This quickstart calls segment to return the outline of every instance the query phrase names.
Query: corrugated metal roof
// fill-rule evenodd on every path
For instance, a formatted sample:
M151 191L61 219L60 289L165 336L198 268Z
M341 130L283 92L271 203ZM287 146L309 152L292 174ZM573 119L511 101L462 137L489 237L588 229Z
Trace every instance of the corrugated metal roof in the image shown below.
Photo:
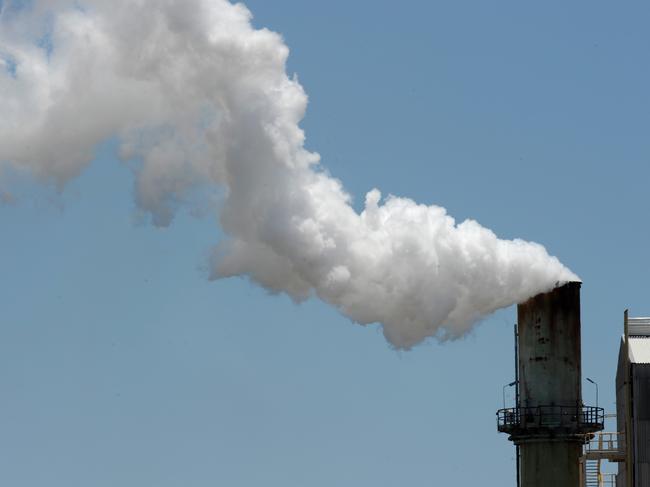
M650 336L650 317L632 317L628 319L628 332L629 336Z
M635 363L646 364L650 363L650 336L646 337L629 337L629 355L630 363Z

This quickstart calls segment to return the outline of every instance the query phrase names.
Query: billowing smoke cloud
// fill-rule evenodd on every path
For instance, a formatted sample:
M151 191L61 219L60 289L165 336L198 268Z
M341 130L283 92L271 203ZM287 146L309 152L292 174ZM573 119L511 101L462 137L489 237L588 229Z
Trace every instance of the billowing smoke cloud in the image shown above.
M113 136L120 142L120 157L142 161L136 175L136 201L159 226L169 225L176 210L196 187L208 184L224 189L220 221L229 238L216 249L212 277L247 276L271 291L285 293L298 301L315 295L360 324L381 323L388 342L405 349L428 337L451 338L460 336L485 315L577 277L537 244L518 240L500 240L491 231L470 220L457 224L441 207L419 205L408 199L391 196L383 200L378 189L367 193L364 211L356 214L342 185L319 167L319 156L304 149L304 132L299 128L308 100L297 79L288 77L284 68L289 51L277 33L251 27L251 13L242 5L221 0L37 1L18 7L5 0L0 20L0 162L62 187L92 162L95 145Z

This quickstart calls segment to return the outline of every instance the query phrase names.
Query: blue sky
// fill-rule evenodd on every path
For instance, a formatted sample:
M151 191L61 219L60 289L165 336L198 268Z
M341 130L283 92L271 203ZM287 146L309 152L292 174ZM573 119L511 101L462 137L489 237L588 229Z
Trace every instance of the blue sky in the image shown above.
M130 170L115 159L113 141L105 142L91 168L61 193L24 181L10 188L17 202L0 206L0 484L15 486L315 486L476 485L514 485L514 448L496 429L494 412L501 406L503 385L513 380L512 307L489 317L468 338L442 345L430 341L408 352L392 351L376 326L359 327L316 300L296 306L286 296L274 296L242 279L208 282L205 269L207 255L221 235L213 214L199 218L182 211L169 229L155 229L136 217ZM634 315L650 314L648 286L650 109L647 25L650 9L645 2L547 2L530 6L519 2L315 2L248 0L256 24L282 33L291 50L289 70L297 73L311 100L305 121L308 148L321 154L324 166L354 195L357 209L370 188L443 206L459 220L474 218L503 237L538 241L582 277L583 375L599 382L601 406L614 411L613 377L624 308ZM585 382L583 396L588 405L596 400L593 386Z

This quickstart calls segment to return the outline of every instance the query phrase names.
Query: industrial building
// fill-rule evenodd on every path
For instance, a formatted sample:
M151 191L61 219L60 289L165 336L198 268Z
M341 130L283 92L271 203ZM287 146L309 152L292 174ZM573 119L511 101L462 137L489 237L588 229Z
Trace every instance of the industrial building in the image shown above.
M515 381L506 386L515 386L515 406L497 411L497 430L506 433L516 446L516 474L518 487L650 487L650 318L630 318L625 311L616 379L616 414L607 414L597 405L585 405L582 400L580 300L580 282L570 282L547 293L542 293L518 305L515 332ZM615 419L616 431L603 432L606 417ZM604 472L604 462L617 462L618 473Z
M619 464L616 487L633 487L650 486L650 318L629 318L626 311L624 322L624 334L620 344L616 383L617 427L622 440L620 449L624 452L624 461Z

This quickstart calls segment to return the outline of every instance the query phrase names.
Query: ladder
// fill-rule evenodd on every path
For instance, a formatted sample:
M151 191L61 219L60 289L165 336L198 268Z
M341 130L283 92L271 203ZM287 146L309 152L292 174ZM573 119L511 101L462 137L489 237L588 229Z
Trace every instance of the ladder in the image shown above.
M624 439L622 434L617 432L600 432L588 437L585 443L584 452L583 456L580 461L582 465L582 487L615 487L616 483L616 475L612 473L602 473L601 468L603 461L616 462L621 462L625 460L625 455L623 449L621 448L624 443Z
M584 487L601 487L600 476L600 460L585 459L584 468Z

